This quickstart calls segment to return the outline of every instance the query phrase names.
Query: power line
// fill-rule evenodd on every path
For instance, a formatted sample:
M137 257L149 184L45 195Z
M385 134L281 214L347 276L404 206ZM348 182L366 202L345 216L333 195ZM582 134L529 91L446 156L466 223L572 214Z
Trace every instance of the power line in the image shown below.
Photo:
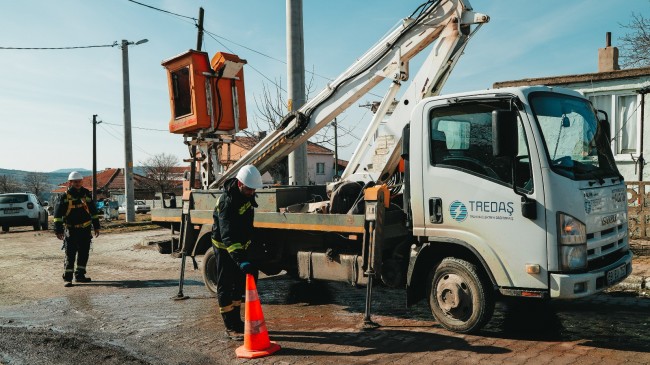
M128 1L151 9L166 13L180 17L190 19L196 22L198 20L195 18L191 17L175 13L165 10L158 8L145 4L132 0L126 0Z
M61 50L78 49L97 48L110 47L114 47L118 45L116 40L113 44L105 45L80 46L62 47L0 47L0 49L11 50Z
M165 129L146 128L142 127L137 127L133 126L130 128L135 129L137 129L151 131L169 132L169 130ZM114 126L119 126L123 127L123 124L119 124L113 123L103 122L103 123Z

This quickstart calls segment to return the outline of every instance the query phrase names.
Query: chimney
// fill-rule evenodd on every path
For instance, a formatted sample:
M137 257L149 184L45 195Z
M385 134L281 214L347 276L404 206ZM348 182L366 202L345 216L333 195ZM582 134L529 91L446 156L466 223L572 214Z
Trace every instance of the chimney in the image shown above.
M598 72L607 72L616 70L620 70L618 63L618 47L611 47L611 32L606 32L606 48L599 48L598 53Z

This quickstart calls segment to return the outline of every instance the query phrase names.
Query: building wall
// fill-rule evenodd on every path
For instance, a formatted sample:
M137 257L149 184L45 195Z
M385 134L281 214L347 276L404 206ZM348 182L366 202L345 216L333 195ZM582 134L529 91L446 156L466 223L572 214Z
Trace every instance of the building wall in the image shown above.
M639 180L639 166L637 161L641 153L641 145L643 156L646 161L650 161L650 128L647 124L650 119L650 94L645 95L644 115L642 117L640 104L643 97L636 91L650 84L650 75L631 78L613 80L573 83L562 86L578 91L591 100L601 100L609 101L608 117L611 125L611 137L617 139L611 143L618 169L627 181L634 181ZM634 152L620 152L622 132L625 128L633 134ZM635 110L625 110L624 100L636 100ZM643 167L643 181L650 181L650 164ZM622 118L627 115L632 115L632 117ZM646 126L642 127L642 120Z
M307 157L308 173L308 177L311 184L321 185L333 181L334 171L334 164L333 155L321 154L309 154ZM317 172L317 165L321 163L323 168L322 172Z

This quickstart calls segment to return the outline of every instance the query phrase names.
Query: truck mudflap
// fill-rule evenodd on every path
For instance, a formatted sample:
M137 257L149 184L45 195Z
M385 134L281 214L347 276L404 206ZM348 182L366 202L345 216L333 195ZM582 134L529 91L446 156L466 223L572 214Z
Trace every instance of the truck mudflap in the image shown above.
M630 275L632 271L632 266L631 264L633 255L630 250L625 255L615 262L607 266L594 271L578 274L572 274L550 273L550 297L556 299L569 299L585 297L602 291L622 281Z

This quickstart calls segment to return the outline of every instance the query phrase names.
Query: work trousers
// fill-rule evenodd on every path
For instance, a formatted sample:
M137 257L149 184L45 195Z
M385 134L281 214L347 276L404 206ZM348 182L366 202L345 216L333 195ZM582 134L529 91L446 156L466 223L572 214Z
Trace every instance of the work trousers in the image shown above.
M240 306L245 293L245 275L227 251L223 249L219 249L213 246L215 251L216 267L217 298L219 307L221 313L226 313L232 311L235 306Z
M64 241L65 250L64 279L71 281L74 273L75 277L85 276L86 272L86 267L89 257L89 253L92 236L90 227L85 228L73 229L69 229L69 236L65 237L65 243ZM76 270L75 267L75 260L76 262Z

